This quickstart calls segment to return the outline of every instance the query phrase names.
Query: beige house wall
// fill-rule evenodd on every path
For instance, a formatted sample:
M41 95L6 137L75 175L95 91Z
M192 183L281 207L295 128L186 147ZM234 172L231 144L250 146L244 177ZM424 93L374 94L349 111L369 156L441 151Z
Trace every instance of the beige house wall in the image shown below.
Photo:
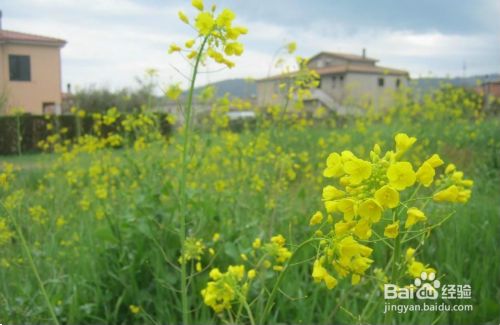
M371 105L378 109L387 108L393 104L395 92L402 88L408 86L408 79L406 76L398 75L388 75L361 73L350 73L345 75L344 80L344 93L341 102L346 104L365 105ZM384 86L379 86L379 79L384 78ZM397 80L400 80L400 84L398 89L397 85Z
M38 114L43 114L43 103L53 103L56 105L61 105L61 67L60 48L57 46L52 46L25 44L15 44L5 43L0 45L0 92L4 91L7 96L7 113L16 108L20 108L27 113ZM30 55L31 75L31 81L10 81L9 74L9 54L18 55Z
M403 75L388 75L368 73L351 73L342 74L344 80L340 81L340 74L335 76L335 81L333 80L334 75L322 75L320 89L329 95L341 104L358 106L371 105L377 109L381 109L389 107L393 104L394 99L394 95L398 90L396 85L398 78L400 81L399 89L408 86L409 80L407 76ZM284 98L279 91L279 84L284 81L280 79L270 79L257 81L257 106L262 107L279 104L280 106L285 102ZM378 78L384 78L384 87L378 85Z
M278 104L282 104L284 101L284 96L280 93L279 85L284 81L281 79L270 79L268 80L261 80L256 83L257 91L257 105L260 107L269 106Z

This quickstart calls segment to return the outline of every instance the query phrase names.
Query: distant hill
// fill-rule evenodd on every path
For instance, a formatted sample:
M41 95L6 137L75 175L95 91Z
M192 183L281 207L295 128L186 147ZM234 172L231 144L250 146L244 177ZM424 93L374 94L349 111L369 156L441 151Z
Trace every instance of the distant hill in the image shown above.
M227 93L232 97L236 97L245 99L249 99L256 98L256 84L255 80L249 79L230 79L216 82L209 85L216 87L216 91L215 98L223 97ZM197 95L208 86L206 86L196 88L194 94Z
M480 82L491 81L500 79L500 74L490 74L488 75L479 75L462 78L463 77L447 78L420 78L411 80L411 86L423 91L426 91L437 88L441 84L446 83L451 84L455 86L462 87L466 87L468 88L477 86L478 81Z
M464 78L459 77L451 78L422 78L412 79L410 85L415 88L424 92L433 89L438 88L440 84L447 83L457 86L470 87L475 87L478 81L483 82L485 81L500 80L500 74L495 74L471 76ZM216 97L218 98L223 96L227 93L231 96L246 99L252 99L256 98L256 81L251 79L230 79L213 83L212 85L216 87ZM195 95L197 95L208 86L203 87L199 87L195 89Z

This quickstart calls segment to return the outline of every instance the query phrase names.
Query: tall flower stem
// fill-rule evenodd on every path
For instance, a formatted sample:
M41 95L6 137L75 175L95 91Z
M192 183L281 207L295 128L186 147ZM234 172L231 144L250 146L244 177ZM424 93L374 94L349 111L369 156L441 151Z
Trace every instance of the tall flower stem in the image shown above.
M187 206L187 194L186 189L188 165L188 152L190 148L191 132L192 105L194 89L200 61L202 57L204 49L208 39L208 34L204 39L197 54L189 89L187 103L185 110L185 116L183 140L182 166L181 175L179 183L180 213L180 231L181 253L183 255L186 236ZM181 262L181 293L182 315L182 323L186 325L190 323L189 306L188 302L187 273L185 260Z

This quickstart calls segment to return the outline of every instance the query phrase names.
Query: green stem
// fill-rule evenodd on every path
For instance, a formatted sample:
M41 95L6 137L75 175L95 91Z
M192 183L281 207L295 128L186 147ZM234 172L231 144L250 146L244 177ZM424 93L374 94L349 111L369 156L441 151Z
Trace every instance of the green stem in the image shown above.
M297 248L292 254L285 267L280 274L275 284L267 301L263 312L261 316L259 324L264 324L267 317L269 313L277 293L280 285L292 261L299 251L308 244L314 241L321 240L318 238L312 238L307 240L300 244Z
M185 114L184 139L182 159L182 168L179 186L180 208L180 229L181 255L184 251L184 245L186 237L186 225L187 203L186 183L188 164L188 153L190 141L191 117L192 113L192 103L195 84L199 65L203 52L203 51L208 39L207 35L203 41L197 55L194 67L189 90L187 104ZM190 324L187 290L187 275L186 264L183 260L181 264L181 293L182 315L182 323L186 325Z

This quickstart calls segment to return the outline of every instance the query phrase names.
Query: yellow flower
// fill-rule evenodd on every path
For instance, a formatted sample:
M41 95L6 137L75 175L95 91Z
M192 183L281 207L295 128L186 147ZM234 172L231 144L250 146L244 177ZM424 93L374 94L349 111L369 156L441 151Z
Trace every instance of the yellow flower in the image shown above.
M9 228L5 219L4 218L0 218L0 247L10 242L11 238L15 235L14 234Z
M412 207L407 210L407 219L405 224L405 228L407 229L411 227L416 223L426 221L427 219L425 215L422 211L417 208L413 207Z
M342 212L346 221L350 221L353 219L357 212L357 202L352 199L345 198L347 199L342 199L337 201L337 207L340 212Z
M370 177L372 170L371 163L358 158L354 158L344 163L344 171L350 176L349 179L350 184L355 185L359 184L364 180Z
M448 174L452 173L456 170L456 166L453 164L448 164L446 168L445 169L445 173Z
M192 6L201 11L204 9L203 1L201 0L192 0Z
M261 246L261 239L259 238L257 238L253 241L252 246L255 249L259 249Z
M356 225L356 222L354 221L347 222L339 221L341 222L337 222L334 226L335 230L335 234L338 236L340 236L346 233Z
M220 240L220 234L218 233L214 233L212 239L213 242L216 242Z
M434 168L436 168L444 164L443 160L441 160L440 156L437 154L435 154L425 161L429 164Z
M325 186L327 187L324 187L322 192L323 200L327 201L336 199L344 196L345 192L342 191L333 186L329 185Z
M320 283L318 282L324 281L328 289L333 289L337 284L337 280L327 272L327 271L322 265L322 264L320 260L316 260L313 265L313 269L312 276L314 281Z
M371 225L369 221L364 219L361 219L357 224L354 229L354 233L361 239L366 240L370 238L372 234Z
M393 208L397 207L400 201L400 196L398 191L397 191L393 188L387 185L384 185L383 187L376 191L374 195L376 200L384 207L389 208Z
M178 14L180 20L187 24L189 24L189 20L188 18L183 11L179 11Z
M349 258L359 254L360 255L366 257L367 257L371 254L373 250L369 247L361 244L356 241L352 236L348 236L341 240L338 245L339 249L339 251L342 257Z
M340 210L338 210L338 205L339 201L325 201L324 203L326 211L329 213L332 213Z
M398 236L399 232L399 221L397 221L393 223L386 226L384 232L384 236L388 237L389 238L395 238Z
M218 16L216 19L216 22L217 26L221 27L230 28L233 20L234 20L235 16L235 13L232 11L228 9L224 9Z
M343 170L342 161L340 155L337 153L332 153L328 156L327 161L327 166L323 172L323 176L329 178L334 177L338 177L342 176L344 172Z
M336 278L335 278L329 274L326 274L324 278L323 279L327 288L331 290L332 289L337 285L337 281Z
M390 185L397 190L403 190L408 187L412 186L416 180L416 175L411 164L408 162L397 162L389 166L387 172L387 176L389 180Z
M395 136L396 148L396 154L399 155L403 154L406 151L415 143L417 139L414 137L410 137L406 134L404 133L400 133Z
M245 268L244 265L235 265L237 266L230 265L228 268L228 273L232 275L239 280L241 280L244 276L245 272Z
M382 213L382 208L381 206L376 200L372 199L368 199L364 201L359 205L359 207L358 212L360 216L372 222L377 222L380 220Z
M179 83L170 85L165 94L168 98L175 101L176 100L177 100L182 93L182 90ZM171 116L170 114L169 116Z
M252 280L253 279L256 277L256 270L254 269L252 269L248 271L247 275L248 279Z
M435 175L435 171L433 167L427 162L424 162L421 167L417 170L416 175L417 179L423 186L428 187L432 184Z
M66 221L64 218L65 217L60 216L62 217L58 217L56 221L56 227L59 228L63 227L67 222ZM1 226L0 229L1 231Z
M405 256L405 260L408 262L410 262L414 260L414 255L416 250L413 248L409 247L406 252Z
M170 55L172 53L181 51L181 48L177 45L174 43L173 42L170 46L168 51Z
M297 47L297 46L296 42L291 42L287 44L287 52L290 54L294 53L296 51Z
M244 49L244 45L238 42L233 42L231 43L227 43L224 49L225 54L230 55L235 55L239 56L243 53Z
M130 305L129 307L130 311L134 314L138 314L140 311L141 310L140 307L139 307L135 305Z
M422 272L424 272L425 268L424 264L420 262L413 260L408 266L408 272L412 277L416 278L421 276Z
M187 48L192 48L195 43L195 40L193 39L191 39L185 42L186 49Z
M210 271L209 276L212 280L217 280L221 278L222 276L222 274L218 268L215 268Z
M312 225L316 225L321 223L323 219L323 214L319 211L317 211L310 219L310 223L309 223L312 227Z
M195 26L198 31L200 34L205 36L209 34L212 30L214 26L215 23L211 14L207 12L201 12L196 18L195 22Z
M313 265L312 277L315 282L321 282L321 281L327 273L327 271L321 264L320 260L316 260Z
M271 237L271 242L276 244L280 246L283 246L285 244L286 240L281 234L278 234L278 235Z
M458 187L456 185L452 185L447 188L433 195L433 200L437 202L446 202L444 201L451 202L458 202L460 192Z
M202 270L202 266L201 262L197 262L195 266L195 268L197 272L201 272Z

